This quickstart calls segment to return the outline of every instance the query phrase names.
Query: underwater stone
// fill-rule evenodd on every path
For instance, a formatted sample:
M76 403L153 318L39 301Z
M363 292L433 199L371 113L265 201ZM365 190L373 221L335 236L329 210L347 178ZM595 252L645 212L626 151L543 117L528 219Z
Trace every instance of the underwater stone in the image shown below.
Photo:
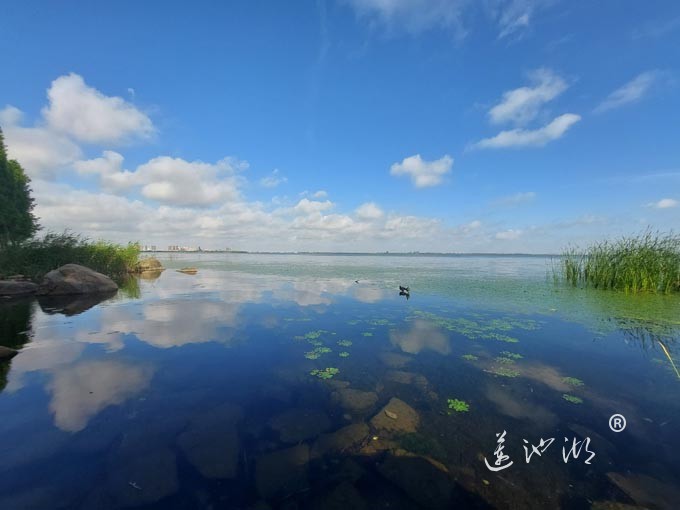
M279 432L281 441L288 443L296 443L308 439L313 438L330 428L331 423L327 415L321 411L309 409L290 409L276 416L269 421L269 424L272 429Z
M345 410L354 411L366 411L373 407L378 401L377 393L347 388L342 388L332 394L333 400L339 403Z
M286 496L308 488L308 478L307 474L309 458L309 448L305 443L294 447L269 453L259 458L256 463L256 485L261 496L267 499Z
M385 407L372 418L370 422L371 426L377 430L382 432L401 433L415 432L420 424L420 419L418 413L410 406L398 398L392 398ZM396 415L397 419L389 417L388 412L391 415Z
M329 434L324 434L319 437L312 447L311 455L314 459L328 453L336 452L346 452L359 446L369 434L369 429L368 425L362 422L349 425Z

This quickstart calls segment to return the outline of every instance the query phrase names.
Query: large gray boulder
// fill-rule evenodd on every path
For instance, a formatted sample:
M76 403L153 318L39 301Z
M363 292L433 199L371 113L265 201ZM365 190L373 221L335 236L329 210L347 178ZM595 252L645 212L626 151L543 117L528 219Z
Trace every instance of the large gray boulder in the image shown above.
M115 292L118 288L117 284L107 276L80 265L74 264L67 264L55 270L51 271L45 275L44 279L38 290L38 295L64 295L96 293L108 293Z
M0 297L19 297L34 294L38 289L38 285L30 281L8 280L0 280Z

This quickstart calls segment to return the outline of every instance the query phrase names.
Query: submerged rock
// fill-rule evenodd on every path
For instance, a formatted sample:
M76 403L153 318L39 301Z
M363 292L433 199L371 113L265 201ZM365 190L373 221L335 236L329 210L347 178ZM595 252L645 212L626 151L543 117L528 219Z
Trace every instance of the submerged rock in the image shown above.
M380 432L397 433L407 433L416 431L420 423L420 419L418 413L410 406L398 398L392 398L370 421L371 426Z
M11 359L12 358L18 354L18 351L14 349L8 347L2 346L0 346L0 361L7 360Z
M32 282L16 280L0 280L0 297L18 297L30 295L36 293L38 289L38 285Z
M267 499L285 497L308 488L308 476L309 448L305 443L297 446L267 454L259 458L256 463L256 486L261 496Z
M240 444L236 425L242 416L241 410L235 406L227 404L208 413L198 416L192 420L187 430L178 437L178 445L188 460L204 477L214 479L224 479L233 478L237 475Z
M308 439L313 438L330 428L331 423L327 415L321 411L310 409L291 409L272 418L269 422L271 428L279 432L281 441L288 443L296 443Z
M182 273L186 274L193 275L197 274L198 270L197 268L191 267L187 267L179 269L176 271Z
M108 277L89 268L75 264L67 264L55 270L48 272L45 276L37 292L40 295L60 295L115 292L118 288L117 284Z
M324 495L313 508L321 508L325 510L361 510L368 509L369 505L361 496L358 490L350 483L346 481L341 483L336 487Z
M376 393L347 388L341 388L332 394L333 400L339 403L345 410L357 412L366 411L372 408L378 402L378 397Z
M321 435L314 444L311 451L311 457L316 458L329 453L342 453L359 447L369 435L369 427L364 423L356 423L342 428L332 433Z
M606 477L613 483L639 505L646 506L653 508L677 508L678 502L680 502L680 490L672 484L664 482L646 475L640 474L634 474L626 475L619 473L609 472Z
M379 355L379 359L386 365L392 368L403 368L406 364L412 360L412 358L408 356L401 354L390 352L384 352Z
M429 509L440 509L459 508L453 505L454 498L452 493L454 486L448 475L423 458L415 456L402 456L388 455L378 466L378 472L388 480L402 489L412 500Z
M117 507L137 506L156 502L175 493L179 488L175 455L169 448L161 448L138 456L121 465L115 466L109 474L107 482L107 492Z
M39 296L37 299L42 311L50 315L58 313L68 316L73 316L81 313L116 295L116 290L109 292L100 292L89 294L59 295Z

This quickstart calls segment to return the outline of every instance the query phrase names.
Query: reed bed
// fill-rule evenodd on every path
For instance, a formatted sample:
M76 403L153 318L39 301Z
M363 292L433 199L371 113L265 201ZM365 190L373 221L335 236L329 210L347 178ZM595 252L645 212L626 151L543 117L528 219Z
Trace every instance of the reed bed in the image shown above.
M92 241L86 238L68 231L60 234L50 233L39 239L30 240L16 245L12 245L0 250L0 278L17 274L21 274L35 281L41 280L44 274L65 264L70 263L80 264L107 275L115 279L123 278L137 263L140 252L139 245L135 243L130 243L126 246L104 241Z
M680 236L673 234L661 234L657 232L646 231L636 236L625 237L612 241L606 241L594 244L583 250L572 248L565 250L560 259L560 266L556 274L571 285L623 291L630 293L648 292L653 293L671 293L680 291Z

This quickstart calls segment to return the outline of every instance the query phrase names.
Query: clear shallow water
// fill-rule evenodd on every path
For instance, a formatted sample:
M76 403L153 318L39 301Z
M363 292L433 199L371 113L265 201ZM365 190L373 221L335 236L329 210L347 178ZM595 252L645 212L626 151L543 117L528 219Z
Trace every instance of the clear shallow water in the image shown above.
M0 304L0 343L22 349L18 356L0 368L0 508L268 508L516 508L606 508L613 501L653 508L677 508L679 489L680 382L657 341L663 342L675 360L680 332L680 299L655 296L634 297L554 286L549 275L550 260L539 257L407 257L185 254L163 259L169 269L156 279L142 279L103 303L26 301ZM495 473L485 467L484 457L493 465L496 434L506 430L505 451L514 465ZM561 454L566 440L589 438L594 457L588 466L585 452L565 463ZM523 438L536 445L541 438L556 438L544 453L525 462ZM627 417L626 431L613 433L607 423L614 412ZM467 403L467 413L448 409L448 398ZM171 269L190 265L200 267L195 277ZM411 299L398 295L398 284L411 285ZM339 370L332 378L322 379L328 368Z

